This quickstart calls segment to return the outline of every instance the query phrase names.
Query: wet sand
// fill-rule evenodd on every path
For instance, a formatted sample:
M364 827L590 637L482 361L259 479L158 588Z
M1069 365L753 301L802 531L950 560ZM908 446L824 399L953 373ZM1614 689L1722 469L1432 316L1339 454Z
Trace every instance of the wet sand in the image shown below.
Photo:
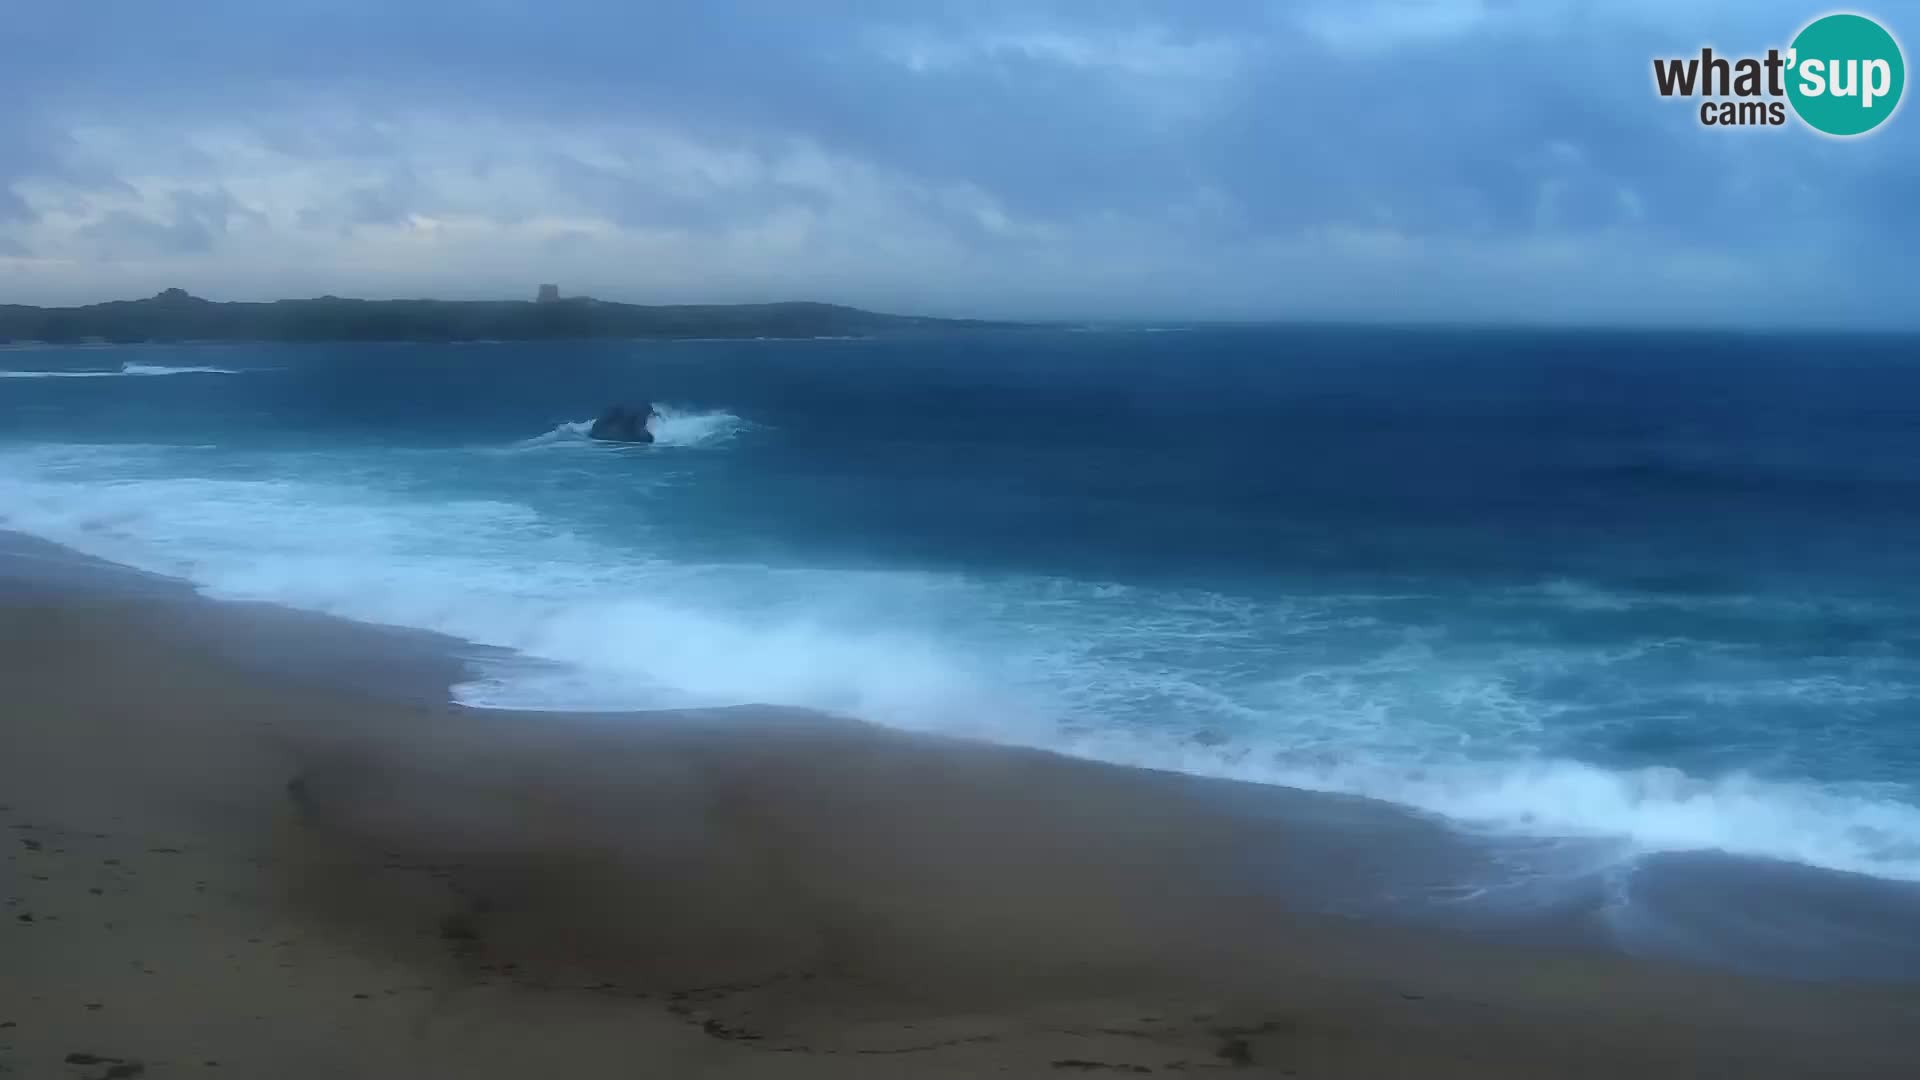
M1271 882L1343 873L1343 852L1297 840L1277 793L876 729L851 721L768 708L601 716L475 712L441 704L451 665L418 636L205 603L174 589L92 589L51 569L17 570L0 597L0 903L0 1074L27 1077L933 1077L1226 1074L1315 1077L1910 1076L1920 1072L1920 989L1743 978L1567 947L1511 944L1302 913ZM258 660L294 651L368 676L327 682Z

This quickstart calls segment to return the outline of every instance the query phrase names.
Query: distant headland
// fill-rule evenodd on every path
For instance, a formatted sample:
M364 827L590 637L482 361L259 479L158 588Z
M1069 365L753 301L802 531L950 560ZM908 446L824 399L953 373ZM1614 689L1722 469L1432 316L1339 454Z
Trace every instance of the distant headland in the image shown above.
M1010 328L1019 324L884 314L831 304L807 302L712 305L637 305L561 296L557 286L543 284L532 301L358 300L331 296L267 302L213 302L173 288L149 298L61 308L0 304L0 342L97 343L220 341L452 341L718 337L722 338L863 336L878 333L969 328Z

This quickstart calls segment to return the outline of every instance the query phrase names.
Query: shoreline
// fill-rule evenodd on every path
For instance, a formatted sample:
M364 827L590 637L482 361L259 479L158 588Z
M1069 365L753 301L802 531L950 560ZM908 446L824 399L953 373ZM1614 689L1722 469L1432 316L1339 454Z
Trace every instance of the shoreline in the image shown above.
M1670 962L1313 913L1290 901L1281 880L1363 879L1367 848L1304 825L1302 815L1346 813L1379 844L1438 843L1442 828L1408 837L1371 805L884 729L795 710L757 708L600 716L468 709L430 700L445 639L203 600L183 586L41 550L37 564L13 542L0 564L0 645L11 667L0 770L7 834L0 1066L51 1076L74 1054L140 1063L148 1076L517 1076L565 1069L721 1076L1056 1076L1091 1070L1341 1076L1893 1075L1920 1058L1920 987L1798 983L1713 973ZM379 665L389 669L354 686L312 675ZM304 672L261 662L298 644Z
M1085 758L1045 748L922 733L780 706L742 705L705 712L789 712L832 725L849 724L874 735L1012 756L1036 755L1067 768L1086 767L1151 776L1182 798L1200 801L1304 854L1317 868L1303 875L1290 862L1273 869L1253 860L1245 872L1245 886L1293 911L1358 919L1374 924L1462 934L1486 942L1644 958L1730 973L1822 981L1920 984L1920 884L1714 851L1632 853L1607 837L1550 838L1485 832L1388 800ZM342 690L387 705L422 706L479 723L601 722L642 725L686 710L600 714L474 706L460 702L454 690L502 660L530 662L505 649L413 627L372 624L260 601L210 600L188 581L118 564L32 536L0 530L0 600L37 593L61 600L75 594L161 599L206 655L246 675L331 695Z

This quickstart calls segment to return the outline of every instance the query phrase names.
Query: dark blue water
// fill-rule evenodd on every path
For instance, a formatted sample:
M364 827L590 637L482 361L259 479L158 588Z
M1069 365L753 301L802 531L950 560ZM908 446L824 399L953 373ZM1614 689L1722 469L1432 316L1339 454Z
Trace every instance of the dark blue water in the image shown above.
M1588 865L1711 852L1904 882L1920 878L1920 341L1908 338L1214 327L1176 332L1012 332L851 341L53 349L1 351L0 438L0 525L198 582L205 590L435 630L520 651L525 662L487 664L459 693L470 703L549 709L774 700L1154 767L1377 796L1483 837L1578 841ZM621 449L585 441L577 423L620 400L662 403L659 445Z

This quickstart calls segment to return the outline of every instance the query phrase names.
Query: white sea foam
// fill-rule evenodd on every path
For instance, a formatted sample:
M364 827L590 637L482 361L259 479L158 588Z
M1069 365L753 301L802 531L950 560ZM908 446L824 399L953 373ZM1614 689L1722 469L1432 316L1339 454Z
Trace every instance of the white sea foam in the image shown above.
M513 501L423 499L369 471L270 469L280 480L198 475L185 452L133 447L41 448L0 452L0 523L102 557L193 581L212 597L271 601L354 618L442 631L545 662L490 666L457 690L462 701L487 708L609 708L775 702L846 713L901 727L965 734L1124 764L1378 797L1444 816L1466 827L1537 835L1621 838L1638 851L1716 850L1920 881L1920 811L1892 789L1734 775L1700 777L1665 768L1611 770L1535 750L1560 707L1528 694L1527 677L1619 662L1630 655L1518 650L1461 658L1412 633L1368 656L1280 667L1281 647L1307 649L1370 609L1365 597L1260 604L1216 594L1044 579L978 581L959 575L676 563L648 557L629 533L616 549ZM1782 689L1791 699L1844 702L1882 693L1823 680ZM1230 659L1208 676L1190 658Z
M1703 779L1667 767L1615 770L1557 758L1481 761L1443 756L1421 762L1355 755L1342 760L1302 760L1288 748L1249 745L1199 746L1142 738L1133 731L1086 733L1053 748L1114 763L1371 797L1414 807L1462 824L1498 832L1545 836L1625 839L1632 853L1710 851L1804 863L1810 866L1920 882L1920 809L1870 785L1832 785L1766 780L1742 773Z
M685 447L711 447L724 444L748 428L747 422L725 410L698 410L669 405L658 405L647 426L656 446ZM589 420L562 422L544 434L514 444L513 449L522 450L591 446L604 448L607 444L593 442L588 435L594 421Z
M227 375L242 374L238 370L207 366L168 366L125 362L119 369L107 370L0 370L0 379L143 377L199 374L206 375Z
M731 413L720 410L705 411L685 409L670 405L658 405L648 425L657 445L672 446L709 446L723 443L736 435L746 427L745 421Z
M592 420L562 422L543 434L517 442L509 449L518 450L530 450L587 445L589 440L588 433L592 425Z
M126 362L121 369L123 374L139 376L157 376L191 374L214 374L227 375L242 374L240 370L208 366L177 366L155 365Z

